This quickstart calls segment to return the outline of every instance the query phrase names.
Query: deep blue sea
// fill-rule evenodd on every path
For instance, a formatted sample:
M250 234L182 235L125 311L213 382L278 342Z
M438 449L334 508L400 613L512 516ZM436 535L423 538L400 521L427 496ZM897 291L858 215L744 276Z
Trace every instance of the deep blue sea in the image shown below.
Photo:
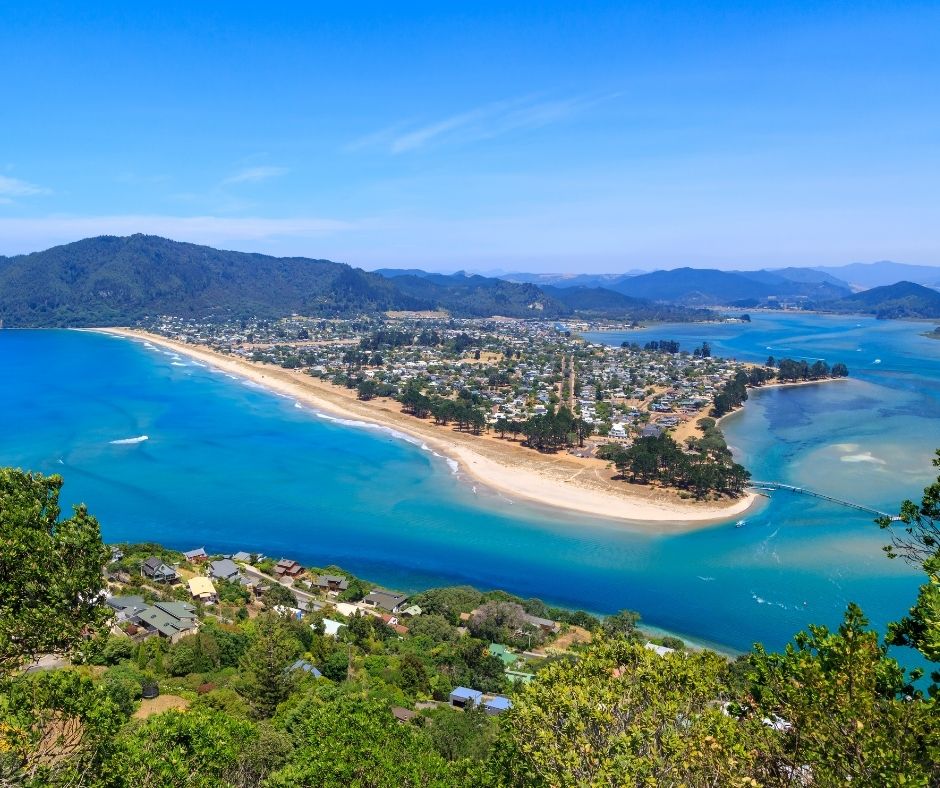
M611 523L561 514L475 489L441 458L387 432L332 421L256 386L143 343L84 332L0 330L0 463L64 476L66 503L84 501L100 520L106 540L156 540L181 549L204 546L212 552L257 551L320 565L335 563L380 583L406 590L464 582L603 613L636 608L647 623L702 641L744 650L756 640L777 648L808 623L836 624L848 600L858 601L876 626L901 615L913 601L919 576L881 552L885 537L868 515L804 496L779 492L740 529L729 524L680 536L652 536ZM940 342L920 336L930 325L863 318L754 313L752 324L678 325L604 336L603 341L678 339L689 350L707 338L716 353L761 362L769 355L845 361L853 374L847 382L760 391L725 425L728 440L756 478L790 482L891 511L937 476L929 461L940 444Z

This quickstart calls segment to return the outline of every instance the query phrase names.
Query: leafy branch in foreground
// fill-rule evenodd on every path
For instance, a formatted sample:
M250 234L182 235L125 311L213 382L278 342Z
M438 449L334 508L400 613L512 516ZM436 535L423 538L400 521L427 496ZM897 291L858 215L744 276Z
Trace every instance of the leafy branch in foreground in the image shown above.
M61 477L27 473L14 469L0 469L0 677L44 653L60 653L68 651L82 635L102 625L108 613L98 600L104 586L102 569L109 557L109 550L102 544L98 522L83 505L75 506L73 517L60 520L59 494L62 484Z
M927 582L921 585L916 603L911 608L908 615L890 626L888 636L893 644L913 647L931 662L940 662L940 476L937 481L926 487L920 504L905 499L900 508L900 522L904 524L903 533L899 533L890 517L878 519L879 526L891 532L891 544L884 549L891 558L900 557L911 565L920 567L927 575ZM930 691L940 695L940 670L932 674L933 685ZM937 450L933 465L940 468L940 450Z

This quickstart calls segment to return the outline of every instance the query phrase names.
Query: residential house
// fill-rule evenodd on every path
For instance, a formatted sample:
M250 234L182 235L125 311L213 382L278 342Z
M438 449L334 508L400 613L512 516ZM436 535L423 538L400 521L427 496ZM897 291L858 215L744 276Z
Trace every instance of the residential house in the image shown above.
M457 708L468 708L476 706L482 701L483 692L473 689L459 686L450 693L449 700L451 705Z
M249 563L251 560L251 554L247 552L243 551L239 551L232 556L233 560L243 562Z
M230 559L222 559L210 562L209 567L209 576L213 579L236 583L241 582L241 574L237 565Z
M346 577L338 575L320 575L315 578L314 585L322 591L329 593L340 593L347 590L349 583Z
M361 604L365 606L380 609L392 613L397 613L402 604L407 600L407 595L381 589L373 589L373 591L362 600Z
M181 602L156 602L138 613L131 619L132 623L140 624L149 632L166 638L173 642L188 634L193 634L198 630L198 624L195 608L190 604Z
M218 598L216 590L210 578L201 576L196 576L189 580L188 584L191 595L194 599L209 603L216 602Z
M675 649L656 644L648 641L644 644L646 649L654 652L660 656L663 657L675 652Z
M193 563L202 563L208 560L208 555L203 547L183 552L184 559L188 562Z
M152 557L141 563L141 575L159 583L174 583L179 579L176 570L168 565L157 557Z
M512 700L503 696L495 696L484 701L484 709L486 714L490 716L496 716L512 708Z
M323 619L324 629L324 635L335 639L337 639L339 630L346 625L342 622L341 622L326 618Z
M105 603L115 611L115 618L118 622L129 621L135 617L139 612L147 608L148 605L142 596L135 595L131 596L113 596L106 599Z
M554 634L558 632L560 628L559 624L555 621L526 614L524 618L527 624L540 628L543 631L548 634Z
M310 675L316 678L322 677L322 674L313 664L306 660L298 659L287 669L287 672L301 671Z
M304 568L296 561L288 559L279 560L274 569L275 575L280 578L296 578L304 572Z

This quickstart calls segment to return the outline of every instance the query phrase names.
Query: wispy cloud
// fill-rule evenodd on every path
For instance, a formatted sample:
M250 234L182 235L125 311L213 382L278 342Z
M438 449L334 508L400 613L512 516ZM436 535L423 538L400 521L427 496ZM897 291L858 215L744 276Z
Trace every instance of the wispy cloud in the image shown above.
M493 138L515 131L541 127L567 119L603 102L616 98L619 94L580 96L548 100L537 97L528 97L491 103L421 125L399 124L360 138L347 145L346 149L352 151L367 148L374 148L397 154L415 151L433 144L463 143Z
M7 198L12 197L30 196L50 193L50 190L22 180L8 176L0 175L0 195Z
M289 172L288 168L276 166L255 166L243 169L227 178L222 181L223 185L228 185L242 183L259 182L284 175Z

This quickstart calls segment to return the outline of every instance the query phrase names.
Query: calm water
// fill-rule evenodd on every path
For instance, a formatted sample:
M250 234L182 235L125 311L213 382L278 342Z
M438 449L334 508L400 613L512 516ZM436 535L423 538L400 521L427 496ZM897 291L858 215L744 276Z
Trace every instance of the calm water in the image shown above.
M836 623L847 600L858 601L877 625L898 616L912 601L918 577L881 553L884 536L865 514L781 492L741 530L729 525L683 536L651 537L600 521L569 517L472 489L443 459L386 432L333 422L254 386L140 343L76 331L0 331L0 463L64 475L67 502L85 501L100 520L107 540L155 540L183 549L204 545L211 551L253 550L319 564L336 563L371 579L411 591L434 584L467 582L600 612L637 608L651 625L744 650L757 639L777 648L808 622ZM716 352L758 361L772 354L845 360L854 375L849 382L760 392L727 425L725 433L756 477L793 482L890 510L905 496L916 496L932 477L930 459L940 440L940 342L918 336L925 326L859 319L761 314L748 326L677 326L605 337L608 342L644 336L679 339L687 349L708 338Z

